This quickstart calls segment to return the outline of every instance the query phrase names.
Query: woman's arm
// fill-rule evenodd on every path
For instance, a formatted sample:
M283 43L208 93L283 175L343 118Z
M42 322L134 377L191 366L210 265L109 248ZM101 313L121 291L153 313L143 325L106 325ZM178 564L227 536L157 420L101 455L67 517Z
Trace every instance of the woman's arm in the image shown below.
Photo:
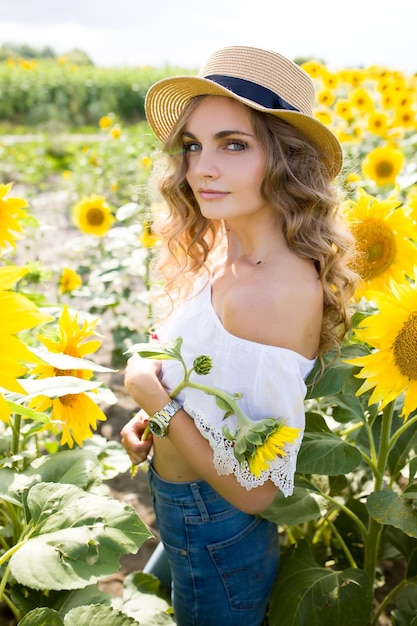
M199 432L192 419L184 410L179 410L170 422L167 437L178 452L192 468L227 500L237 508L247 513L256 514L262 512L273 500L277 492L275 485L270 481L249 491L240 485L233 474L219 476L213 464L213 452L208 442ZM170 397L158 378L161 371L161 362L135 356L128 360L125 377L125 384L131 396L147 414L151 415L160 410L170 401ZM144 443L137 440L144 427L144 416L143 411L122 429L122 442L133 462L140 462L146 458ZM147 446L149 452L149 442Z

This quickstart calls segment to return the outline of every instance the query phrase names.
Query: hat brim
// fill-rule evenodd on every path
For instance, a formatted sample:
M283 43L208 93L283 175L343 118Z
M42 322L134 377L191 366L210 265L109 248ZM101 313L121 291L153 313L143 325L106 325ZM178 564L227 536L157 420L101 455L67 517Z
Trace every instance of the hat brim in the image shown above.
M342 148L338 140L326 126L313 117L297 111L278 109L270 109L238 95L226 88L210 80L199 77L185 75L163 79L154 84L149 90L145 99L145 111L148 122L158 138L163 142L168 138L186 105L191 98L201 95L225 96L233 98L254 109L271 114L278 118L299 129L321 152L325 163L332 177L336 176L341 170L343 163L343 155Z

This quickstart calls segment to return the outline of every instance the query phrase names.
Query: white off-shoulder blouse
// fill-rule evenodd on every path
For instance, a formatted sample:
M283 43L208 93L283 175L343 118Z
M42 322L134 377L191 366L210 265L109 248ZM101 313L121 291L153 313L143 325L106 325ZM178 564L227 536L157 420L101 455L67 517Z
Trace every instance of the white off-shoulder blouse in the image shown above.
M214 453L213 462L219 475L234 473L239 483L247 489L261 485L269 478L287 496L293 492L297 456L305 426L304 400L306 392L305 379L312 369L315 362L291 350L254 342L234 336L224 328L213 307L211 297L211 284L208 284L177 308L157 331L158 342L163 344L182 337L183 341L181 353L189 368L197 356L206 355L211 357L213 366L209 374L201 376L193 373L190 380L224 390L230 394L242 394L239 404L247 416L254 421L269 417L274 417L284 421L285 425L300 429L299 438L294 442L285 445L286 456L277 456L258 477L251 473L246 462L242 466L234 456L232 443L221 433L225 424L233 434L236 424L236 417L232 415L224 419L224 411L217 405L214 397L201 391L190 388L183 389L177 399L192 418L199 431L209 442ZM162 381L169 394L182 381L184 372L179 361L162 361Z

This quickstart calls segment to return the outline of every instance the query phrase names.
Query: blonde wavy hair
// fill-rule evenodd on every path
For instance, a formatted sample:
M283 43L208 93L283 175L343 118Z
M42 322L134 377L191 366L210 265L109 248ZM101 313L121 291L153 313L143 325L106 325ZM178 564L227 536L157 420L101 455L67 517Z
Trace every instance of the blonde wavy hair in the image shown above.
M251 117L255 136L265 146L268 156L261 192L266 200L273 205L282 223L288 245L299 257L313 261L323 287L324 297L323 319L319 355L339 346L349 327L349 305L356 287L357 275L353 272L354 238L339 216L339 192L329 174L322 157L315 146L308 142L300 131L272 115L262 113L248 107ZM197 276L208 273L224 242L223 222L207 219L202 215L186 178L187 162L182 139L184 128L193 112L205 96L198 96L190 101L171 135L162 146L162 159L153 172L159 178L158 189L164 201L165 210L159 210L153 217L153 229L160 241L153 265L157 276L163 280L165 292L173 303L186 297L190 292Z

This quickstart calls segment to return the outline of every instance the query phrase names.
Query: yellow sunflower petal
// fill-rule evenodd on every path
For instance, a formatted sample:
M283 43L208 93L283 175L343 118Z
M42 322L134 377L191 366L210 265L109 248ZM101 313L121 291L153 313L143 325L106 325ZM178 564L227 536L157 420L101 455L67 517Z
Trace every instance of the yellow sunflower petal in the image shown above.
M92 429L96 429L97 425L97 421L104 421L107 419L104 413L90 397L83 393L73 394L54 399L53 404L52 419L62 422L62 432L61 445L68 444L69 447L73 447L74 442L81 446L83 441L92 437Z
M7 403L2 394L0 394L0 421L7 422L9 422L11 413L8 403Z
M15 240L21 236L23 232L23 228L19 222L26 214L25 208L29 205L23 198L7 197L12 188L12 182L6 185L0 184L0 248L5 248L9 245L16 249L16 244Z
M379 293L376 297L380 309L378 313L364 320L356 332L357 336L375 349L371 354L346 361L362 368L356 377L365 379L356 395L372 390L368 404L379 403L382 408L405 392L405 399L402 414L405 418L417 408L417 296L416 285L409 282L398 284L391 281L391 293Z
M5 266L0 268L0 291L7 290L11 289L24 275L28 273L29 268L20 266Z

